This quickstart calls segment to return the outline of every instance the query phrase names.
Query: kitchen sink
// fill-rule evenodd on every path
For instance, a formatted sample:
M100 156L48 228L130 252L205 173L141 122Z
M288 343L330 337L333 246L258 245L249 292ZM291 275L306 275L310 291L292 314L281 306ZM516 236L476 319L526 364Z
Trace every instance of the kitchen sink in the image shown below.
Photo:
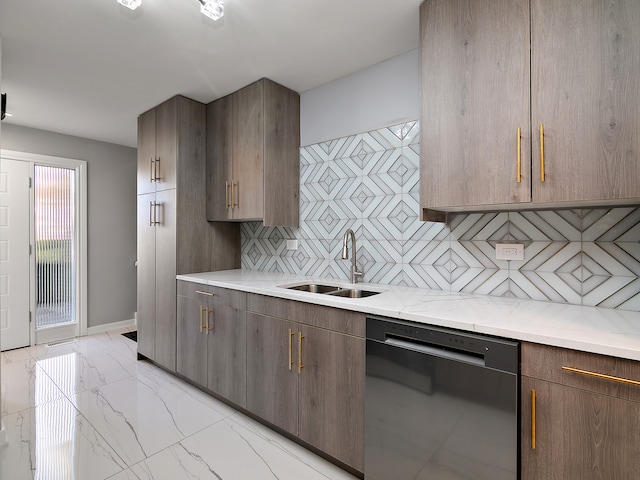
M356 289L352 289L340 289L334 292L328 292L329 295L342 297L349 298L363 298L379 294L380 292L364 290Z
M316 293L324 294L338 291L341 287L327 285L315 284L304 284L302 285L293 286L289 287L285 287L288 289Z
M363 298L379 294L381 292L357 289L355 288L345 288L337 286L318 284L311 283L309 284L304 284L286 287L280 287L294 290L322 294L346 298Z

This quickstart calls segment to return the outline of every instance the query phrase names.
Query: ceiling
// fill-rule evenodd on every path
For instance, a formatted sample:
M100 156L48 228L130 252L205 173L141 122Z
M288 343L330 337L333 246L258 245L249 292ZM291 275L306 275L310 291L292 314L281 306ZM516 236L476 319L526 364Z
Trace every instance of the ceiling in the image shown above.
M225 0L225 17L215 22L200 14L198 0L143 0L142 7L132 11L112 0L0 0L0 36L2 40L2 91L8 94L7 110L13 115L3 122L135 147L137 133L136 120L138 115L177 93L207 103L266 76L300 93L418 47L418 12L420 0Z

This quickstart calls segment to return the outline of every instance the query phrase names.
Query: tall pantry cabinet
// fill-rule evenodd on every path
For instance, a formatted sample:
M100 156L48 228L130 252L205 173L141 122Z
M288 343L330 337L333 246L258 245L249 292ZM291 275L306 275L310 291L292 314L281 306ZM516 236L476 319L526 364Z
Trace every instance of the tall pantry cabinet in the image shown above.
M138 259L137 294L138 354L149 359L171 371L176 370L176 274L240 268L240 252L239 225L206 222L206 182L205 173L206 151L206 118L205 105L181 96L176 96L143 114L138 118L137 226L138 240L137 255Z

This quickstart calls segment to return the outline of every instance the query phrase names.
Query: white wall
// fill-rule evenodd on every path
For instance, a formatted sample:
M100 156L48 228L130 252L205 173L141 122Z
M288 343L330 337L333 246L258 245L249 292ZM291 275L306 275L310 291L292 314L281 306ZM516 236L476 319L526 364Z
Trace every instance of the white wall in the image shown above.
M418 119L420 111L420 92L419 51L415 49L372 66L302 93L301 98L301 145L305 146L350 135Z
M110 323L134 319L136 303L136 199L137 151L132 148L8 124L4 122L2 133L2 148L6 149L87 161L88 225L88 308L87 327L94 327Z

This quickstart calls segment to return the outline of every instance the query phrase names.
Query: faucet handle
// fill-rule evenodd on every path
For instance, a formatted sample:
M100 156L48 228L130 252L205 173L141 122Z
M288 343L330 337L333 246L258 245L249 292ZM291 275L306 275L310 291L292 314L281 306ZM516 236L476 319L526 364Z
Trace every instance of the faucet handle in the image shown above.
M352 283L354 283L354 284L358 282L358 278L363 278L364 274L364 273L358 270L356 266L352 266Z

